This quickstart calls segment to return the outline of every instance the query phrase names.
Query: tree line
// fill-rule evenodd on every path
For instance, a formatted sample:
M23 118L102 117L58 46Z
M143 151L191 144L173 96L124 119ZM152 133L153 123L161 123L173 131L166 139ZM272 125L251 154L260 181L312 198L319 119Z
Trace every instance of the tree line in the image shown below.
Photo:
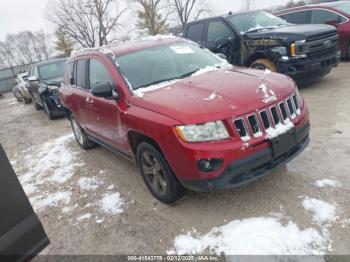
M118 40L126 40L130 38L130 34L137 32L137 34L152 35L181 31L188 22L199 18L210 13L208 9L206 0L48 0L46 11L46 18L56 29L54 35L55 40L51 42L53 36L48 36L42 31L36 32L26 31L15 34L9 34L4 42L0 42L0 63L9 66L32 63L38 61L48 59L50 54L55 50L61 52L64 56L69 56L74 47L93 47L102 46ZM296 1L290 0L286 5L277 7L278 9L287 8L306 4L305 1ZM250 10L252 5L252 0L244 0L245 10ZM321 0L311 0L313 3L318 2L325 2ZM120 34L124 30L124 34L121 39Z

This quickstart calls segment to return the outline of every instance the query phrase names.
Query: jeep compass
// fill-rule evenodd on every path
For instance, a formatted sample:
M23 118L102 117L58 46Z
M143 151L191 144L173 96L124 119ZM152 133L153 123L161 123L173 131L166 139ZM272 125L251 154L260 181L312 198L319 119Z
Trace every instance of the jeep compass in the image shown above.
M150 192L159 200L165 203L172 203L183 197L186 189L205 192L215 191L243 185L270 173L275 168L286 163L302 152L309 142L309 116L307 107L299 93L294 81L285 75L259 70L234 67L211 52L190 41L173 37L158 37L106 48L88 49L76 52L67 63L64 83L59 91L61 101L65 108L77 141L82 148L89 149L98 143L123 156L135 160Z

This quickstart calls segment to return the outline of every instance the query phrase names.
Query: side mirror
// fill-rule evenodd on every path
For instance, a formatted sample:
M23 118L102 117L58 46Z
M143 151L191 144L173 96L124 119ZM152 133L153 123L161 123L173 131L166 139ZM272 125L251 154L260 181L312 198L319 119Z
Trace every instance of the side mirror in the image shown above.
M38 81L38 78L35 76L30 76L29 78L28 76L28 81L32 81L30 82L34 81Z
M327 23L325 24L331 25L335 27L339 26L338 25L337 21L335 20L329 20L325 22Z
M118 94L113 89L113 88L110 83L106 82L104 83L99 83L94 86L91 90L92 94L97 97L100 97L108 99L116 99L118 98Z

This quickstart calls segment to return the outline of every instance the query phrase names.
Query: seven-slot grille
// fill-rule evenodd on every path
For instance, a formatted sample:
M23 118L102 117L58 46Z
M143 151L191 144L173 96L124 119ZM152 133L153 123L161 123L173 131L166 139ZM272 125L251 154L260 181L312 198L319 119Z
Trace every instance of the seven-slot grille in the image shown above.
M261 110L258 114L251 114L245 117L238 118L233 121L235 127L238 132L240 137L242 141L247 141L251 139L251 135L254 137L261 137L265 131L276 126L280 124L284 124L296 118L301 112L299 103L296 93L286 99L282 102L278 104L270 106L270 108Z

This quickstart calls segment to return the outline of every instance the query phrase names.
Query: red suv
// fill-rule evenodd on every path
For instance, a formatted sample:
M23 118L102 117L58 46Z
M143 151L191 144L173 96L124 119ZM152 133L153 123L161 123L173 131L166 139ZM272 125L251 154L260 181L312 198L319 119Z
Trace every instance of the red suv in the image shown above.
M294 8L284 10L276 12L275 15L280 17L291 23L298 24L328 24L332 25L336 27L339 35L339 48L341 52L343 58L350 58L350 1L336 1L332 2L315 5L310 5Z
M294 83L289 77L268 71L256 70L234 67L218 56L190 41L174 37L162 38L150 39L121 45L107 49L99 49L86 50L75 53L67 63L65 81L60 90L60 98L67 111L77 141L83 149L92 148L96 143L104 146L119 154L135 160L151 193L159 200L165 203L171 203L181 198L187 189L208 192L243 185L267 174L277 167L289 161L301 152L309 144L309 117L308 110Z

